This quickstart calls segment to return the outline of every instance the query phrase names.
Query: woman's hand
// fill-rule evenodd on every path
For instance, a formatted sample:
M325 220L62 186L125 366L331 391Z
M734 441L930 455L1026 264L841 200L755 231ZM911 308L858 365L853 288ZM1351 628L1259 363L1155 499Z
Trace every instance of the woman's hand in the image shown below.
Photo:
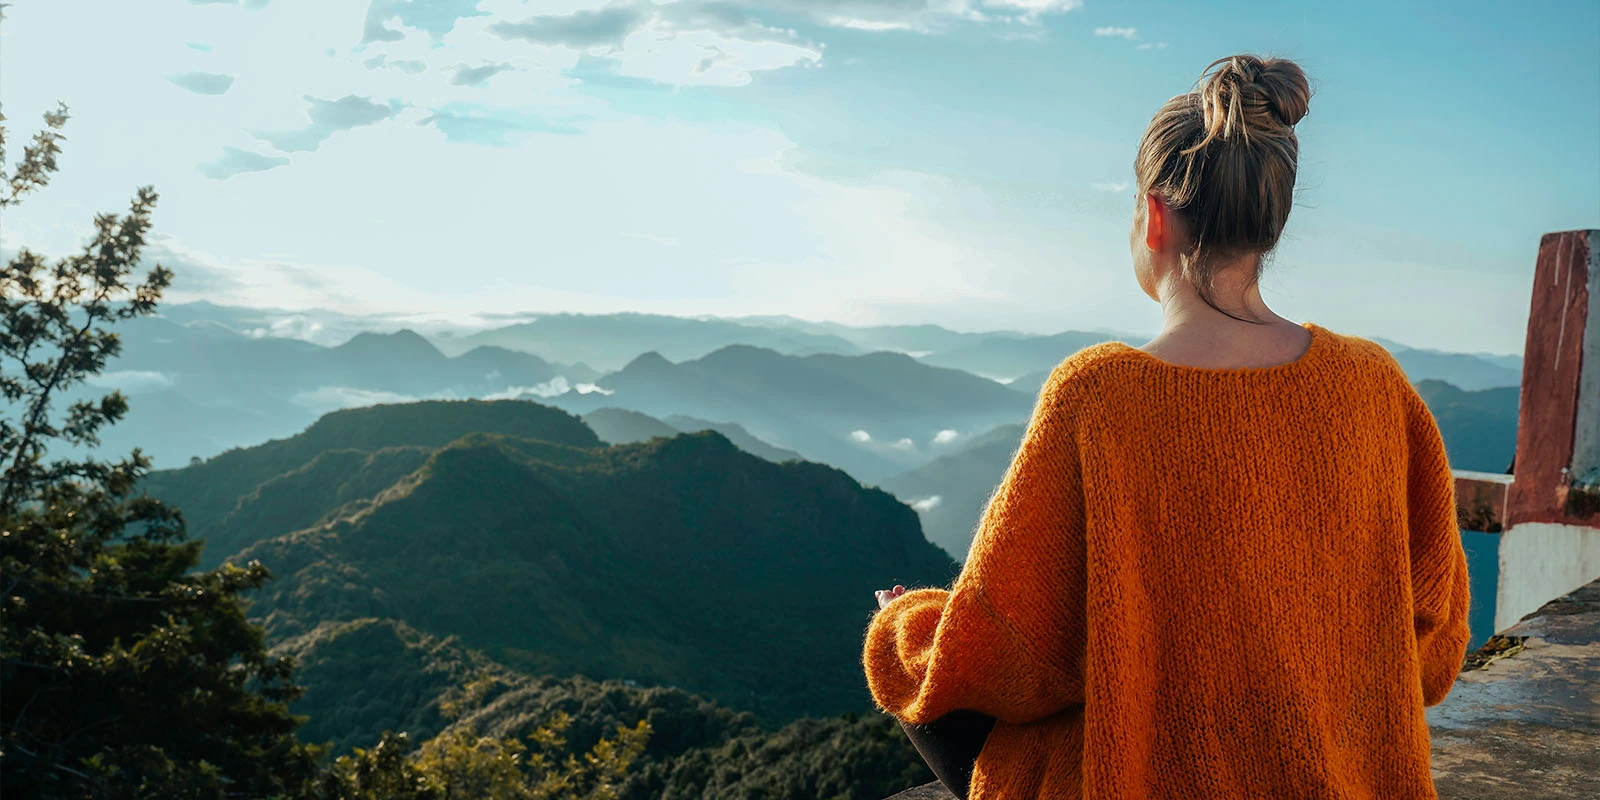
M875 592L880 609L886 607L890 601L902 595L907 591L905 587L901 585L896 585L893 589L887 590L878 590Z

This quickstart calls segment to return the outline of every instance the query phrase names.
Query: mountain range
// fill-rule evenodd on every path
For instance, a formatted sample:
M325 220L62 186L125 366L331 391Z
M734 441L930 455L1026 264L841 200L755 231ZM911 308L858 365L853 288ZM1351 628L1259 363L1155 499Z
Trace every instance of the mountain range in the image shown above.
M841 466L862 480L879 480L922 465L995 425L1023 421L1025 410L1006 416L961 413L869 429L829 410L870 396L920 391L928 383L907 362L1007 380L1006 388L1031 398L1050 368L1081 346L1108 339L1141 340L1111 331L1068 332L1045 336L1008 331L960 332L932 325L854 326L781 317L681 318L652 315L547 315L476 333L427 320L395 317L362 317L323 310L281 311L188 303L164 307L160 317L129 320L120 333L122 353L92 385L74 387L65 399L91 398L114 386L130 396L130 412L104 439L102 451L119 455L139 444L159 467L173 467L226 450L292 435L331 409L423 399L525 397L541 401L567 393L561 404L582 414L606 406L629 408L661 418L682 414L705 426L735 425L778 448ZM607 400L600 384L606 371L650 366L652 351L670 364L715 366L743 348L797 358L822 354L863 358L856 371L870 373L896 353L905 354L893 370L831 384L839 391L865 391L862 397L841 397L823 384L810 388L808 414L771 416L727 396L724 374L693 387L693 368L680 369L669 387L648 386L640 403ZM1440 353L1383 340L1414 380L1441 379L1468 390L1519 383L1520 359L1512 355ZM754 366L788 370L790 361L758 364ZM774 392L757 392L752 399L764 404Z
M348 410L329 415L298 436L149 476L147 491L184 509L186 518L207 541L206 562L259 560L275 574L251 607L275 641L304 635L323 623L373 618L398 620L433 636L453 635L516 670L537 674L580 674L683 687L771 722L871 708L859 670L859 638L873 606L872 591L889 585L945 585L955 574L954 561L924 538L915 512L884 491L863 487L838 469L807 462L773 463L742 451L714 430L606 448L580 420L539 404L509 400L437 402Z
M647 314L626 313L605 315L553 314L489 330L464 334L440 333L433 340L447 352L458 353L477 346L492 345L543 356L550 359L583 361L606 370L617 370L646 351L654 351L667 358L677 360L698 358L728 345L741 344L792 354L820 353L859 354L862 350L844 337L780 327L752 326L725 319L688 318Z
M449 358L416 332L359 333L337 346L324 346L296 339L251 335L202 318L183 323L164 317L130 319L119 326L121 353L93 383L70 388L64 400L95 398L115 387L130 397L127 417L103 436L101 451L121 455L138 445L161 467L179 466L193 457L205 458L230 448L294 434L328 411L353 406L431 398L460 398L515 394L556 394L599 376L586 365L554 364L527 353L482 346Z
M986 379L957 370L930 366L905 354L882 352L853 356L826 354L795 356L744 345L730 345L696 360L673 363L654 351L640 356L623 368L596 381L596 391L570 391L546 401L583 415L604 407L624 408L659 418L678 415L734 422L765 442L841 468L861 480L872 482L924 462L942 449L940 431L980 430L1028 417L1033 398Z

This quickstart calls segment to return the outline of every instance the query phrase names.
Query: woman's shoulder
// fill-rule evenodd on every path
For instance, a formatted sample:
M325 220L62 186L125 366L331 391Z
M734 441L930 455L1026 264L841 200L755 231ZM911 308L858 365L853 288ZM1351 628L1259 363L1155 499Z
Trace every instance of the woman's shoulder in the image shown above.
M1312 358L1298 370L1274 370L1269 372L1286 375L1298 372L1342 383L1363 383L1386 391L1410 386L1404 370L1393 353L1378 341L1357 335L1337 331L1309 322L1307 327L1320 339L1308 353ZM1046 378L1040 389L1040 398L1069 399L1103 394L1113 388L1110 384L1118 380L1134 378L1136 370L1124 368L1151 364L1153 357L1121 340L1109 340L1084 347L1062 359Z
M1095 384L1106 379L1108 370L1112 365L1125 361L1135 348L1119 340L1111 340L1086 346L1067 356L1054 367L1041 386L1039 396L1041 401L1048 399L1067 400L1088 390Z
M1411 388L1410 381L1402 365L1390 349L1377 341L1354 334L1337 332L1322 328L1331 342L1326 358L1330 372L1342 373L1350 377L1366 377L1372 382L1389 389Z

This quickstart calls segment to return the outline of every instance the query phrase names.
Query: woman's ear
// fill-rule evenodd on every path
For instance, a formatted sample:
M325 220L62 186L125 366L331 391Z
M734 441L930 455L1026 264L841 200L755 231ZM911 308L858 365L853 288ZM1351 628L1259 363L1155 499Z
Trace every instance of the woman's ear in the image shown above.
M1145 206L1145 245L1153 252L1158 253L1162 251L1168 236L1168 225L1170 211L1162 199L1155 193L1145 194L1144 200Z

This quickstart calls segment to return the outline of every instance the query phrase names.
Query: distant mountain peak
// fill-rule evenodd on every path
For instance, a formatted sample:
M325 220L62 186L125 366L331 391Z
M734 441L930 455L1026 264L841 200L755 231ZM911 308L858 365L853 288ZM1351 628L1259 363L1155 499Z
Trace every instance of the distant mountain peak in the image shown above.
M710 364L734 362L746 362L754 360L769 360L787 358L784 354L770 348L740 343L736 343L723 346L695 360L697 363Z
M655 350L651 350L636 357L626 364L622 371L653 370L671 367L675 365Z
M541 364L549 364L549 361L535 354L516 350L496 345L478 345L454 358L467 361L516 359Z
M431 359L445 359L443 353L431 342L420 334L408 328L403 328L391 333L371 332L360 332L342 344L331 349L336 352L365 354L369 353L391 355L399 354L424 357Z

